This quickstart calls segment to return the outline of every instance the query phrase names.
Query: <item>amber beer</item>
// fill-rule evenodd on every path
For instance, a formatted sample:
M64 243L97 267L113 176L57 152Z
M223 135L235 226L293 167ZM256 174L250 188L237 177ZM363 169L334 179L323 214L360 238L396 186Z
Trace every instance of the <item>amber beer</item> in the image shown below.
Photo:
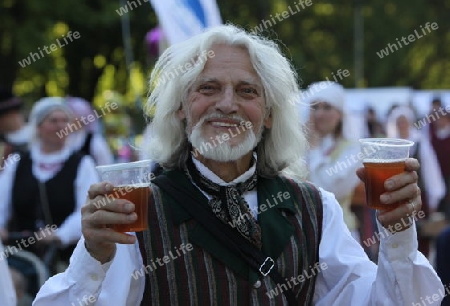
M148 226L148 202L150 194L150 188L149 184L135 184L131 185L121 186L114 187L112 192L110 194L115 198L123 199L127 200L131 202L135 205L135 212L137 215L137 219L135 222L128 224L117 224L113 225L113 230L120 232L135 232L144 231Z
M382 204L380 200L380 195L386 192L384 185L386 180L393 176L401 173L405 171L405 160L368 160L363 162L364 166L366 170L366 181L365 185L366 189L366 201L368 206L374 209L383 210L392 210L405 203L400 202L389 204Z

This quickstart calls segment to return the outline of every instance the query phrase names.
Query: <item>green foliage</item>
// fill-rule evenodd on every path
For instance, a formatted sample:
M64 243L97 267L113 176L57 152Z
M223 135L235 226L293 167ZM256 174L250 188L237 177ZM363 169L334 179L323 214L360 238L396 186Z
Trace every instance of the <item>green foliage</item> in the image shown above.
M302 87L319 80L330 78L339 69L348 69L351 75L340 82L347 87L354 87L355 81L354 56L354 23L355 3L362 3L364 24L364 85L368 87L389 86L412 86L418 89L450 88L450 19L448 15L450 0L414 1L405 0L389 1L364 0L344 1L311 1L311 6L300 7L300 1L274 0L217 0L224 21L234 23L250 30L266 21L272 21L271 26L265 27L262 34L278 41L283 51L292 61L299 74ZM127 14L131 23L131 43L135 62L127 70L120 16L116 11L121 5L120 1L100 0L58 1L52 0L40 1L2 0L0 4L0 84L13 87L15 93L23 97L30 104L45 95L67 95L80 96L94 102L98 108L105 103L104 92L111 91L120 94L124 110L129 113L139 114L141 104L147 93L147 79L154 60L147 56L144 41L145 34L157 24L157 18L149 2L144 2ZM436 22L440 28L382 58L376 53L400 39L420 30L428 22ZM79 38L22 68L18 62L65 37L69 31L80 33ZM289 18L277 19L290 8Z

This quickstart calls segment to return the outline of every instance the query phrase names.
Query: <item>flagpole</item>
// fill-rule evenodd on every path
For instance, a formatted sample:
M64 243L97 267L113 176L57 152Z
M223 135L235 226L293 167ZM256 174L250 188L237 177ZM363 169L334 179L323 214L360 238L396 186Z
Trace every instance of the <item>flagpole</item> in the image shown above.
M130 84L130 88L135 100L134 102L136 107L140 109L142 107L141 98L139 94L135 92L135 87L133 86L133 82L131 82L131 71L134 60L132 49L131 42L130 22L129 13L126 13L121 16L121 23L122 39L125 53L126 71L127 69L128 79ZM120 0L120 7L126 7L126 3L125 0Z

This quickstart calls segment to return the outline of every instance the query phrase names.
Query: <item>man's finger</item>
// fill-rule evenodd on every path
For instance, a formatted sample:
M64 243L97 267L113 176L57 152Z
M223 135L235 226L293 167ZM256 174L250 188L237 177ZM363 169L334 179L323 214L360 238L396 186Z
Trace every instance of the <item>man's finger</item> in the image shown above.
M102 182L100 183L99 183L91 185L88 191L88 195L89 199L93 199L99 195L103 195L109 193L113 191L113 185L107 182Z
M418 171L420 168L420 164L418 160L413 158L407 158L405 162L405 171Z
M107 197L101 196L97 196L96 198L87 202L82 208L82 214L87 213L91 214L99 210L103 210L120 213L132 213L135 209L135 205L131 202L127 200L121 199L115 199Z
M133 212L129 214L112 212L103 210L98 210L84 219L83 221L89 222L89 226L96 225L101 225L101 226L117 224L128 224L133 222L137 220L137 214Z
M412 195L416 196L418 188L416 184L409 184L405 186L392 192L388 192L384 193L380 196L380 199L381 203L386 204L392 204L400 202L405 202L412 198L411 195Z
M417 172L413 171L411 172L404 172L400 174L395 175L391 177L384 182L384 186L386 190L387 191L396 190L410 184L416 183L418 181L418 177Z

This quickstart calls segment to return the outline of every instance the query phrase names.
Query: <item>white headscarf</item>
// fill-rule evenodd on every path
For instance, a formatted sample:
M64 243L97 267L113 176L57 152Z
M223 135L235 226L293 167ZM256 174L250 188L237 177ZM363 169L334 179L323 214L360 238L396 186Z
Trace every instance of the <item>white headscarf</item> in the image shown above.
M345 95L345 91L342 85L334 82L324 81L311 84L308 89L304 94L306 97L306 102L312 105L318 102L325 102L331 105L343 113L344 107Z
M409 138L407 139L414 141L420 139L420 133L415 129L413 125L416 120L416 117L412 109L407 106L397 106L391 113L387 118L386 129L386 133L388 138L400 138L398 129L397 125L397 121L401 116L405 117L408 121L410 127L409 132Z
M31 130L31 143L35 142L39 140L37 134L37 128L42 121L52 112L56 110L60 110L66 113L69 118L72 118L72 113L64 102L64 98L58 97L47 97L39 100L34 104L32 109L30 113L29 121L29 125Z

